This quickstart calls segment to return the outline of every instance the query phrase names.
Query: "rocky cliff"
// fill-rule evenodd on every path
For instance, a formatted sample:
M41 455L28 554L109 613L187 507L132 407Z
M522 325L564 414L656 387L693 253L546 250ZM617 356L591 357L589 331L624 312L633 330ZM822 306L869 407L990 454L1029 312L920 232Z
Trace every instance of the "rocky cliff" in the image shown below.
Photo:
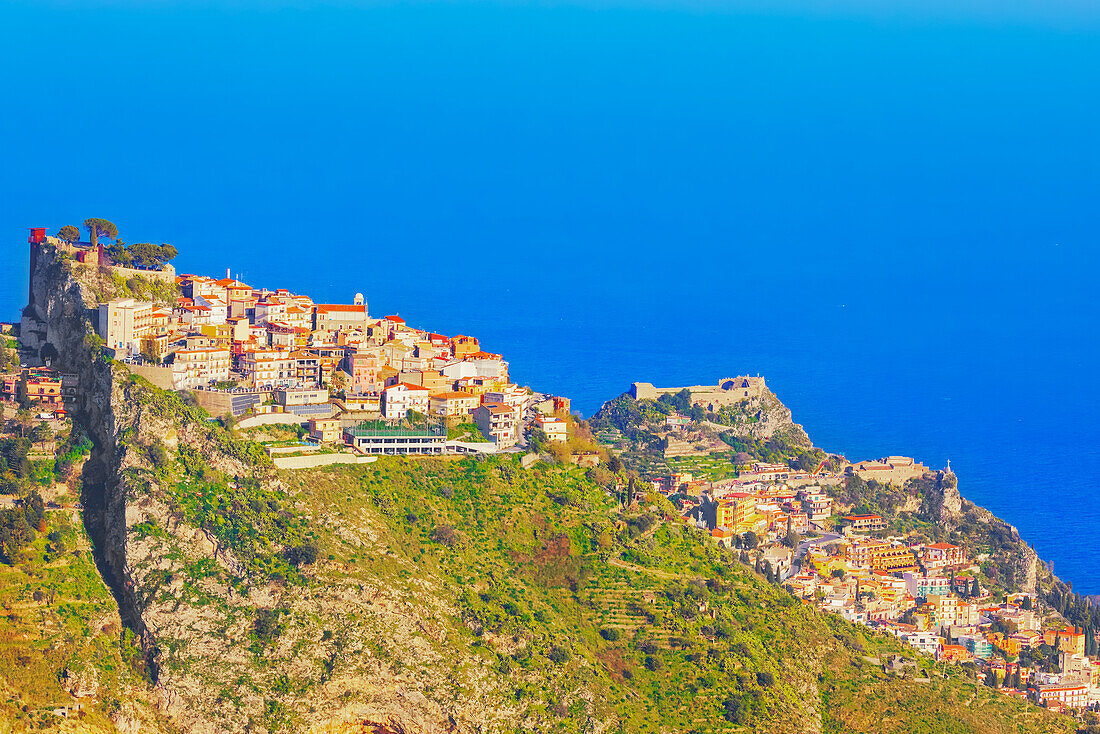
M420 732L473 731L486 721L478 703L478 673L461 682L470 692L445 694L446 708L424 695L424 685L447 689L446 680L409 680L388 670L368 653L372 644L404 647L396 657L424 662L432 658L426 639L445 637L437 620L441 613L431 598L409 598L376 583L368 585L337 568L311 569L298 587L288 587L286 579L245 566L228 545L186 515L175 486L187 480L189 467L176 467L176 455L202 456L202 472L214 488L218 477L250 478L269 496L279 496L285 488L268 462L246 459L232 439L217 434L199 412L144 383L102 354L94 331L96 302L89 274L45 242L35 252L30 301L21 321L23 354L80 376L80 391L72 417L87 429L95 445L83 473L84 519L100 573L116 598L123 623L139 637L157 705L173 727L195 732L247 731L292 720L301 728L329 732ZM270 644L255 648L257 614L277 609L279 635ZM347 522L339 528L357 547L370 545L370 523ZM164 447L167 466L156 466L154 447ZM130 727L124 710L118 711L115 722L123 729ZM339 643L326 638L326 628L341 629Z
M605 403L588 422L596 432L617 431L627 440L621 448L638 450L646 447L659 447L668 442L681 441L702 445L709 443L710 447L700 452L728 451L731 443L761 446L770 443L784 452L792 454L812 448L812 442L802 426L794 422L792 412L766 387L762 393L745 399L735 404L722 406L715 412L704 412L701 407L645 398L636 399L627 393ZM692 421L684 427L673 427L667 424L667 419L676 412L692 416Z

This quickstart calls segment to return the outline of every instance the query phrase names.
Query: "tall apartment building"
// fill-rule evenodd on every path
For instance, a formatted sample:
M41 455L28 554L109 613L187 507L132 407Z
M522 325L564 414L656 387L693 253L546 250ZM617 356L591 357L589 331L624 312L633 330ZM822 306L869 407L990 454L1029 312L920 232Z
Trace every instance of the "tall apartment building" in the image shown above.
M139 340L149 332L153 321L153 304L131 298L123 298L100 304L99 308L98 333L104 340L108 348L120 351L129 352Z

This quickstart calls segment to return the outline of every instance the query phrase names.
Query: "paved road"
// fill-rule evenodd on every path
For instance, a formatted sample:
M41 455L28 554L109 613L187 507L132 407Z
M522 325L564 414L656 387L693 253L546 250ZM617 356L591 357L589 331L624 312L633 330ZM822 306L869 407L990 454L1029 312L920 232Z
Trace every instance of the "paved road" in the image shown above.
M788 578L796 573L795 569L800 567L800 562L802 558L808 551L810 547L829 544L841 538L841 534L831 533L826 533L819 538L805 540L798 545L792 557L791 568Z

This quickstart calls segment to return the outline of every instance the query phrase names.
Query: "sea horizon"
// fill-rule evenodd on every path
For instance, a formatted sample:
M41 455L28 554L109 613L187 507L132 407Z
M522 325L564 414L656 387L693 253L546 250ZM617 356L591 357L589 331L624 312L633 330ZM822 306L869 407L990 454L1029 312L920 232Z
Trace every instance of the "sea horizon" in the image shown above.
M411 323L445 333L472 333L509 360L516 381L568 396L586 417L637 380L667 385L707 383L729 374L761 374L818 446L856 460L903 453L939 469L950 460L964 496L1009 522L1079 592L1100 593L1082 536L1100 512L1100 388L1094 274L1098 269L1100 70L1097 13L1080 3L912 4L894 14L854 1L836 5L794 2L712 9L692 4L572 6L350 3L309 12L284 4L258 10L117 3L56 13L50 3L10 3L0 61L19 72L8 79L0 187L3 250L10 264L0 275L0 311L12 321L26 302L27 226L59 227L99 216L115 221L125 242L169 242L179 248L178 271L237 275L253 286L292 288L321 301L346 302L362 291L374 316L397 312Z

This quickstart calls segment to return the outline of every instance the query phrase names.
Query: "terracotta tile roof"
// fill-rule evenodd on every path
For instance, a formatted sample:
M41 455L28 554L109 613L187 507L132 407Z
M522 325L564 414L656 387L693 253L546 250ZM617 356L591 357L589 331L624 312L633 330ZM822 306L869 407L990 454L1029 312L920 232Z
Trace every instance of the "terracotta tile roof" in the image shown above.
M385 390L388 390L399 387L403 387L409 390L420 391L425 392L429 392L429 389L420 386L402 382L385 388Z
M314 307L318 313L361 313L366 315L366 305L336 304L318 304Z

